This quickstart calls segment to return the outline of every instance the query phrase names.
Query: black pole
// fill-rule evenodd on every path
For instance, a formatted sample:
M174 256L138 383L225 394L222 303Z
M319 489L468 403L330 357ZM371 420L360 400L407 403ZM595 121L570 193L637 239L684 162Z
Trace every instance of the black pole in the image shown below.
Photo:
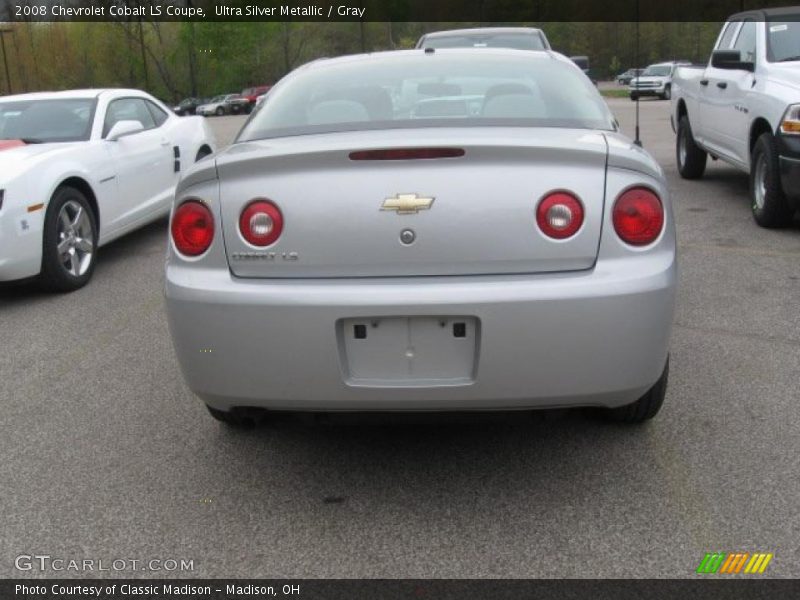
M638 92L639 84L639 78L642 74L638 74L636 81L637 85L635 86L636 92L636 104L635 108L636 112L635 119L635 143L640 146L642 145L640 138L640 125L639 102L639 96ZM638 15L638 0L637 2L637 11L636 34L636 58L635 62L637 66L636 68L640 69L639 39L640 37Z
M13 32L14 31L9 29L0 30L0 43L2 46L3 58L5 70L7 84L8 94L10 95L13 93L11 83L9 68L7 58L5 43L5 34Z

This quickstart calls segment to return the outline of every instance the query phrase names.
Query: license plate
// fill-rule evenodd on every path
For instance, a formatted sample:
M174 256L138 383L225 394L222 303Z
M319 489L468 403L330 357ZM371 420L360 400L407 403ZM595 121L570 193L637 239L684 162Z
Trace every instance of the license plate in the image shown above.
M405 386L467 385L474 381L477 361L479 330L479 320L473 317L382 317L345 319L338 323L342 365L346 380L350 385L384 387Z

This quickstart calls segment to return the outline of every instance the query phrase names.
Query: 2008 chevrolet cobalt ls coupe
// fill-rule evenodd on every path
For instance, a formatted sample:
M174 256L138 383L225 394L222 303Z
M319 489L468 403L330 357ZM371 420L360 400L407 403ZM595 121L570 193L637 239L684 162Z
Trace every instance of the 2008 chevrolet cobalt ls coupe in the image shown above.
M567 58L549 51L437 50L382 53L317 61L294 72L277 85L228 149L193 168L180 184L172 217L165 285L169 324L185 380L216 418L235 424L247 423L254 409L328 411L493 410L597 405L624 422L642 422L658 412L665 394L676 276L675 232L665 179L653 158L619 133L615 120L589 80Z

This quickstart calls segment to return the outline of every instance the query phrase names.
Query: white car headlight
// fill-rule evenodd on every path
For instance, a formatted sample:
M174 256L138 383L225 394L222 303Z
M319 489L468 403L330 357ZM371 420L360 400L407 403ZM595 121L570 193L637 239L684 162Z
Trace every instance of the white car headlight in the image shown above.
M789 106L783 117L780 127L780 131L784 134L795 135L800 135L800 104L795 104Z

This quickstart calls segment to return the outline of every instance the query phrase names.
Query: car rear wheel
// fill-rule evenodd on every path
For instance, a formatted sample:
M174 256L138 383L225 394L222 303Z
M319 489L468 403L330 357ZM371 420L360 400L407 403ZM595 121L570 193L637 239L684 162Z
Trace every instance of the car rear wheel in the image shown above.
M676 140L676 159L679 172L682 178L687 179L696 179L702 177L706 167L707 159L707 153L698 146L694 140L689 120L688 115L684 115L679 119L678 130Z
M631 101L636 101L638 98L638 94L634 93L631 93L630 96Z
M633 424L642 423L654 417L659 411L663 403L665 396L667 387L669 370L669 358L668 358L663 371L657 382L640 398L631 404L613 409L609 409L605 411L606 416L610 419L614 421Z
M223 116L225 113L224 109L222 107L218 107L215 112L216 115L219 116Z
M754 147L751 160L750 178L751 206L754 219L760 226L768 228L778 228L787 226L791 223L793 215L781 186L779 175L779 157L774 138L771 133L766 132L759 137Z
M206 406L211 416L218 421L223 423L231 427L241 429L249 429L255 427L256 420L252 414L248 414L237 410L225 411Z
M43 244L42 265L39 281L41 286L48 291L67 292L82 288L90 279L94 269L96 251L97 231L96 218L86 197L80 190L67 186L62 186L55 193L48 206L43 231Z
M206 146L202 146L198 151L196 155L195 162L198 162L204 158L212 154L212 152L210 148Z

